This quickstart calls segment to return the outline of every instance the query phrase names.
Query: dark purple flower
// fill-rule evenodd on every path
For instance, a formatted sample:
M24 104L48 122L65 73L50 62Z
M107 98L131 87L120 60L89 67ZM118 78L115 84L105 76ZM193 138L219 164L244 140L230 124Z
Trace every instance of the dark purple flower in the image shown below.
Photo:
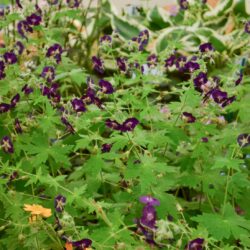
M26 17L26 20L29 26L30 25L36 26L40 25L40 24L42 20L41 16L38 15L34 13L30 15L31 16Z
M236 86L240 84L241 83L243 78L243 74L241 72L238 78L235 82L235 84Z
M105 35L100 38L100 43L103 44L111 44L112 43L112 39L110 35Z
M1 71L0 72L0 80L5 78L6 76L5 72Z
M116 57L116 62L118 67L121 72L126 72L127 68L126 64L127 60L127 59L119 57L117 59Z
M240 147L245 147L250 145L250 134L242 133L244 134L240 134L237 139L238 145L239 143Z
M3 61L0 61L0 71L4 71L5 67L5 65Z
M0 103L0 114L3 113L8 112L10 110L11 106L10 104L4 103Z
M90 104L94 103L96 97L95 96L95 91L93 89L89 88L88 88L85 95L84 95L80 98L83 100L84 104Z
M149 55L147 59L147 63L148 67L153 67L157 66L158 58L155 54L150 54L152 55Z
M29 87L26 83L22 89L22 90L26 96L27 95L28 95L32 93L33 92L33 88Z
M221 103L221 107L225 107L230 104L236 100L236 96L233 96L226 99L226 100Z
M202 137L201 140L202 142L207 143L208 142L208 138L206 137Z
M55 71L54 67L50 66L45 66L43 69L42 74L41 72L41 77L42 77L48 81L46 82L50 82L49 83L53 81L55 78Z
M108 127L114 130L120 130L121 128L121 124L120 124L116 121L115 120L113 121L109 119L107 119L105 123L107 127Z
M112 94L114 91L114 89L111 83L102 79L99 81L99 85L101 88L103 93L108 94Z
M71 242L73 246L73 248L74 246L76 250L84 250L90 247L92 243L93 242L89 239L84 239L77 241L73 241Z
M180 9L184 10L188 9L189 5L188 0L179 0Z
M142 216L140 219L140 223L141 225L151 229L153 229L155 228L156 220L156 211L154 207L155 206L153 206L149 204L145 205L143 209Z
M185 67L185 69L191 73L192 73L196 70L200 69L200 65L198 63L191 61L190 61L186 63L184 67Z
M18 41L17 41L15 45L15 46L17 49L18 54L21 55L22 54L24 50L24 46L22 42Z
M175 64L176 56L175 55L171 55L170 57L165 60L165 67L170 67L174 65Z
M18 173L19 172L15 171L9 176L9 183L16 179L18 177Z
M14 108L16 105L20 100L20 94L16 94L11 100L11 108Z
M196 119L192 114L187 112L183 112L182 115L184 120L188 123L193 123L197 120Z
M96 72L102 74L104 73L104 68L103 61L99 58L95 56L93 56L92 59L93 67Z
M201 44L199 47L200 52L204 52L202 53L206 52L209 52L214 50L214 48L211 43L203 43L205 44Z
M12 52L6 52L3 56L6 63L11 64L15 64L17 62L17 58L15 54Z
M66 0L67 3L70 8L75 8L79 7L79 6L81 2L80 0Z
M5 136L4 136L1 141L1 143L0 143L2 148L5 153L9 153L10 154L14 153L14 149L13 144L10 138L11 137Z
M33 31L32 27L30 26L26 20L21 20L23 21L19 21L17 25L17 29L19 34L24 38L26 38L26 33L28 32L32 33Z
M46 57L51 57L51 56L56 60L57 64L61 62L61 55L63 51L62 47L60 46L62 45L55 43L57 44L55 44L48 48L48 50L46 54Z
M75 131L73 127L67 119L63 116L61 118L62 123L66 126L66 127L69 132L73 134Z
M3 17L5 15L5 11L4 8L0 8L0 17Z
M49 99L50 93L50 88L46 86L42 85L40 87L42 95L45 96L47 96Z
M212 89L209 94L216 103L220 104L227 100L227 92L224 92L217 88L213 89Z
M63 210L66 203L66 197L62 196L63 195L59 195L55 197L54 202L54 206L57 212L61 213Z
M102 154L103 153L111 152L110 151L112 147L112 144L106 144L108 143L104 144L103 143L101 150Z
M71 102L73 109L77 112L85 112L86 110L85 106L82 100L77 98L74 98Z
M203 247L204 239L200 238L197 238L189 242L188 243L188 244L185 249L188 250L203 250Z
M176 68L181 72L185 70L185 66L187 59L185 56L181 56L177 58L175 62Z
M22 134L21 133L23 132L20 122L18 118L16 118L14 122L14 126L16 133Z
M193 82L194 82L195 89L200 92L202 92L203 91L202 86L207 83L208 79L207 78L207 74L203 72L201 72L194 78Z
M20 0L16 0L17 7L18 6L21 10L23 8L20 2Z
M155 198L151 196L141 196L139 200L140 202L146 204L154 206L158 206L160 205L160 201Z
M143 51L145 47L148 43L149 39L149 32L148 30L144 30L140 32L138 37L137 40L137 41L139 45L139 51Z
M48 4L53 5L55 5L60 1L56 0L47 0Z
M247 23L246 21L245 28L245 32L249 34L250 34L250 21L248 21Z
M129 118L125 120L121 126L120 130L123 132L133 131L135 127L139 124L139 121L135 118Z

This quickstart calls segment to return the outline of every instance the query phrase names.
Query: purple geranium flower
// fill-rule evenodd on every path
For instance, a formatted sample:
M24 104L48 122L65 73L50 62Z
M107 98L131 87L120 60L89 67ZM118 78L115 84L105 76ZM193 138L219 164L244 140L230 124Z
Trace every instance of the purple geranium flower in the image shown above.
M158 206L160 205L160 201L157 199L151 196L141 196L139 200L140 202L146 204L154 206Z
M100 86L103 93L108 94L112 94L114 91L114 89L111 83L102 79L99 81L99 86Z
M181 56L177 58L175 62L175 65L177 69L181 72L183 72L185 70L185 66L187 59L185 56Z
M203 92L202 86L206 84L208 80L207 78L207 74L203 72L201 72L194 78L193 82L194 82L195 89L200 92Z
M145 205L143 209L142 216L140 219L140 222L142 226L147 226L145 227L153 229L155 228L156 218L156 211L154 207L154 206L148 204L146 205Z
M127 59L119 57L116 59L116 61L117 65L120 71L122 72L126 72L127 70L127 66L126 65Z
M203 43L205 44L201 44L199 47L200 52L204 53L205 52L209 52L214 50L214 48L211 43Z
M15 64L17 62L17 58L15 54L16 53L10 52L6 52L3 56L6 63L11 64Z
M235 84L236 86L240 84L242 82L243 78L243 73L240 73L240 74L238 78L235 82Z
M77 98L74 98L71 102L73 109L77 112L85 112L86 110L85 106L82 100Z
M148 67L153 67L157 66L158 61L158 57L154 54L150 54L152 55L149 55L147 59L147 63Z
M29 24L26 20L21 20L23 21L19 21L17 25L17 29L19 34L24 38L26 38L26 33L28 32L32 33L33 31L32 27Z
M112 121L111 119L107 119L105 123L107 127L108 127L114 130L121 130L121 127L122 125L118 123L118 122L114 120Z
M77 241L73 241L71 242L73 246L73 248L74 246L76 250L85 250L91 246L92 242L90 239L85 239L87 238Z
M188 9L189 5L188 0L179 0L180 9L184 10Z
M96 72L102 74L104 73L104 65L102 60L100 60L102 59L95 56L93 56L92 59L93 67Z
M201 140L202 142L207 143L208 142L208 138L206 137L202 137Z
M22 91L23 91L25 95L29 95L30 94L33 92L33 88L30 87L26 84L25 84L22 89Z
M135 118L129 118L125 120L121 126L120 130L123 132L133 131L135 127L139 124L139 121Z
M16 133L22 134L21 133L23 132L20 122L18 118L16 118L14 122L14 126Z
M221 91L220 89L216 88L214 90L213 88L210 92L210 95L215 102L219 104L220 104L227 100L227 92Z
M19 55L21 55L23 52L25 48L22 42L18 41L17 41L15 45L16 48Z
M81 2L80 0L66 0L67 3L70 8L75 8L79 7L79 6Z
M10 154L14 153L14 149L13 144L10 138L11 137L5 136L4 136L1 141L0 143L2 148L5 153L9 153Z
M6 103L0 103L0 114L3 113L5 113L9 111L11 107L11 105Z
M147 44L148 44L149 40L149 32L148 30L144 30L140 32L138 37L137 41L139 44L139 51L145 50L144 49Z
M249 34L250 34L250 21L248 21L247 23L246 21L245 28L245 32Z
M42 74L41 72L41 77L42 77L47 80L47 82L51 83L55 78L55 71L54 67L50 66L45 66L43 69Z
M186 63L184 67L185 67L185 69L191 73L192 73L196 70L200 69L200 65L198 63L191 61L190 61Z
M250 134L242 133L244 134L240 134L237 139L238 144L242 147L245 147L250 145Z
M26 22L27 20L28 25L36 26L40 25L40 24L42 20L41 16L38 15L34 13L30 15L31 16L26 17Z
M112 43L112 39L110 35L105 35L100 38L100 43L103 44L111 44Z
M61 55L63 51L63 50L60 44L57 43L48 48L46 55L46 57L52 57L56 60L57 64L61 62Z
M111 152L110 151L112 147L112 144L106 144L108 143L104 144L103 143L101 150L102 154L103 153Z
M234 96L227 98L222 104L221 102L221 107L225 107L230 104L236 100L236 96Z
M11 108L14 108L16 105L20 100L20 94L16 94L11 100Z
M176 56L174 55L170 55L170 57L168 57L165 61L165 67L170 67L174 65L175 64Z
M188 244L185 249L188 250L203 250L203 247L204 239L200 238L197 238L189 242L188 243Z
M18 6L21 10L23 8L20 2L20 0L16 0L17 7Z
M191 113L185 112L183 112L182 115L183 119L188 123L194 123L196 121L196 117L194 117Z
M68 131L73 134L75 131L73 127L67 119L63 116L61 118L61 122L65 125Z
M61 213L63 210L66 203L66 197L62 196L63 195L59 195L55 197L54 202L54 206L57 212Z

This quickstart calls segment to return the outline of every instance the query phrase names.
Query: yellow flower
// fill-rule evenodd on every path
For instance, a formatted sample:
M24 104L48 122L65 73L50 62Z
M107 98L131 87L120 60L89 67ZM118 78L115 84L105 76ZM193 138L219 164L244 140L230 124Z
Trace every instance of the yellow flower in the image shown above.
M51 216L52 214L51 209L45 208L40 205L32 204L34 205L24 204L24 210L30 212L32 217L34 217L34 215L39 215L45 218L47 218Z

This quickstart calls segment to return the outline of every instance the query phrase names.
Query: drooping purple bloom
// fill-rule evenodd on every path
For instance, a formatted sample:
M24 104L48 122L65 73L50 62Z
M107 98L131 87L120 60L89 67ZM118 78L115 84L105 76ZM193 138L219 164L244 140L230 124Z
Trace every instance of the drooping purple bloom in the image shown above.
M227 92L224 92L217 88L214 88L216 89L212 89L210 92L210 95L215 102L219 104L220 104L227 100Z
M50 88L46 86L41 84L40 88L41 90L42 95L45 96L46 96L54 102L56 103L60 102L60 99L61 97L58 91L59 85L57 83L53 83Z
M168 57L165 61L165 67L170 67L174 65L175 64L176 56L174 55L170 55L170 57Z
M46 57L52 57L56 60L57 64L61 62L61 55L63 51L62 47L60 46L62 45L55 43L57 44L55 44L48 48L46 55Z
M185 71L185 66L187 59L185 56L180 56L176 59L175 64L176 68L181 72Z
M185 69L191 73L192 73L196 70L200 69L200 65L198 63L191 61L190 61L186 63L184 67L185 67Z
M141 196L139 200L140 202L146 204L154 206L158 206L160 205L160 201L157 199L151 196Z
M203 247L204 239L200 238L197 238L189 242L188 243L188 244L185 249L188 250L203 250Z
M75 131L73 127L67 119L63 116L61 118L61 122L65 125L68 131L73 134Z
M18 6L21 10L23 8L20 2L20 0L16 0L17 7Z
M102 79L99 81L99 86L100 86L103 93L108 94L112 94L114 91L114 89L111 83Z
M6 77L4 70L5 72L5 63L2 61L0 61L0 80L5 78L5 75Z
M82 100L77 98L74 98L71 102L73 109L77 112L85 112L86 110L85 106Z
M96 97L95 95L95 91L91 88L89 87L86 92L87 93L80 98L83 100L84 104L90 104L94 103Z
M70 8L75 8L79 7L79 6L81 2L80 0L66 0L67 3Z
M112 43L112 39L110 35L105 35L100 38L100 43L103 44L111 44Z
M197 120L196 119L192 114L187 112L183 112L182 115L184 120L188 123L193 123Z
M121 126L120 130L123 132L133 131L135 127L139 124L139 121L135 118L129 118L125 120Z
M250 134L244 133L242 134L240 134L237 139L237 141L240 146L241 147L245 147L250 145Z
M185 10L187 10L189 6L188 0L179 0L180 9Z
M201 72L194 78L193 82L194 82L195 89L200 92L204 91L203 90L202 87L202 85L206 84L208 80L207 78L207 74L203 72Z
M208 138L206 137L202 137L201 140L202 142L207 143L208 142Z
M15 171L9 176L9 183L16 179L18 177L18 173L19 172Z
M30 87L26 84L25 84L22 89L22 91L23 91L25 95L29 95L30 94L33 92L33 88Z
M20 100L20 94L16 94L11 100L11 108L14 108L16 105Z
M64 207L66 203L66 197L63 196L63 195L59 195L55 197L54 202L54 206L57 212L61 213L64 209Z
M17 62L17 58L15 54L16 53L10 52L6 52L3 56L6 63L11 64L15 64Z
M117 59L116 57L116 62L118 67L121 72L126 72L127 70L127 66L126 65L127 59L119 57Z
M40 25L40 24L42 20L41 16L38 15L34 13L30 15L31 16L26 17L26 22L27 20L28 25L36 26Z
M211 43L204 43L200 45L199 48L200 52L204 53L205 52L210 52L214 50L214 48Z
M71 242L73 246L73 248L74 246L76 250L84 250L90 247L92 243L93 242L89 239L86 238L78 241L73 241Z
M3 113L5 113L9 111L11 107L11 105L6 103L0 103L0 114Z
M104 65L102 60L100 60L102 59L95 56L93 56L92 59L93 67L96 72L100 74L103 74L104 72Z
M16 133L22 134L21 133L23 132L20 122L18 118L16 118L14 122L14 126Z
M143 51L145 47L145 45L146 47L149 41L149 32L148 30L144 30L140 32L138 37L137 41L139 44L139 51Z
M4 136L1 141L1 143L0 143L2 148L5 153L9 153L10 154L14 153L14 147L12 142L10 138L11 137L5 136Z
M238 78L235 82L235 84L236 86L240 84L242 82L243 78L243 73L240 73L240 74Z
M101 152L104 153L110 152L111 148L112 148L112 144L108 144L106 143L102 145Z
M149 55L147 59L147 63L148 67L153 67L157 66L158 61L158 57L154 54L150 54L152 55Z
M250 34L250 21L248 21L247 23L246 21L245 28L245 32L249 34Z
M155 228L156 218L156 211L153 205L150 205L148 204L144 206L142 214L142 217L140 218L140 222L142 226L147 226L145 227L153 229Z
M236 96L233 96L228 98L223 102L221 103L221 107L226 107L227 106L236 100Z
M41 72L41 77L43 77L47 82L51 83L55 78L55 71L54 67L50 66L45 66L43 69L42 74Z
M108 127L114 130L120 130L121 128L121 124L120 124L116 121L115 120L107 119L105 123L107 127Z
M16 48L19 55L21 55L22 54L24 50L24 46L22 42L18 41L17 41L15 45Z
M19 21L17 25L17 30L20 35L24 38L26 38L26 33L28 32L32 33L33 31L32 27L30 26L26 20L21 20L23 21Z

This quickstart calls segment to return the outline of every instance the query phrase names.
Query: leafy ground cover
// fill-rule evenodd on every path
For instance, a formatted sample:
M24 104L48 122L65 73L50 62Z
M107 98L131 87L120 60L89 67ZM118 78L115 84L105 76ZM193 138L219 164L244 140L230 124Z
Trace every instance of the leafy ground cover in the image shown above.
M133 8L119 15L107 0L100 0L95 8L90 1L84 4L77 0L49 0L43 5L33 1L27 2L18 0L10 2L5 0L0 13L1 40L0 57L0 218L0 249L67 249L185 249L190 250L213 249L250 249L250 184L249 180L250 150L250 114L249 109L250 87L249 68L250 14L248 1L239 0L203 1L180 0L178 6L156 7L152 9Z

